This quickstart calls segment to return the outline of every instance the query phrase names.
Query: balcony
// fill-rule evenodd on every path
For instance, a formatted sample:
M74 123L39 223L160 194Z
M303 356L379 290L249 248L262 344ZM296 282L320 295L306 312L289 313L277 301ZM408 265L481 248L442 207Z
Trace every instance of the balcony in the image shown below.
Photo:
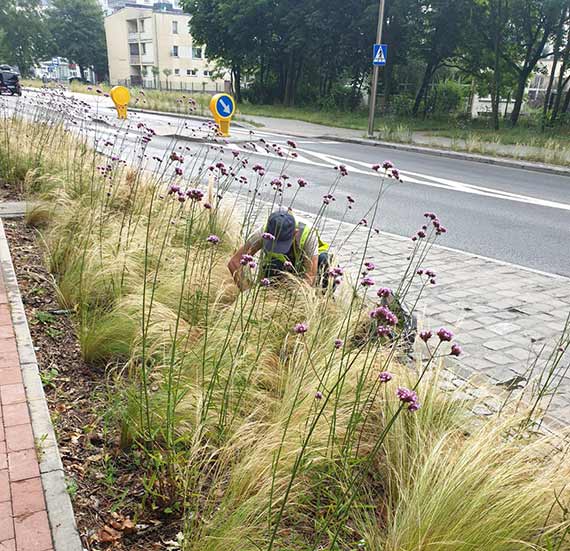
M130 65L154 65L154 56L151 54L140 54L134 55L130 54Z
M152 40L152 36L150 32L129 32L128 35L128 42L131 43L144 42L148 42Z

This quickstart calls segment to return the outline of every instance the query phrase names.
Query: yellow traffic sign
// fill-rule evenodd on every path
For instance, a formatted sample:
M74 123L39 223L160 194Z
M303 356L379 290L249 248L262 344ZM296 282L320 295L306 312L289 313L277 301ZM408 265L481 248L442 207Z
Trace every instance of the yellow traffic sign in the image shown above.
M118 118L123 119L127 119L127 107L129 103L130 99L130 95L129 91L126 87L122 86L114 86L110 92L110 96L115 105L118 114Z
M220 130L221 135L225 137L229 137L229 130L231 119L235 113L236 107L235 101L231 95L225 93L222 93L212 96L209 107Z

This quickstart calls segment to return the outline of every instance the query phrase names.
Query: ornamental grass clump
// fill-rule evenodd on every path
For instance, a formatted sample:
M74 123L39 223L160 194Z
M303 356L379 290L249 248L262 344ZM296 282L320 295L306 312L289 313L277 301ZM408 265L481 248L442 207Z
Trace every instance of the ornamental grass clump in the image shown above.
M462 348L448 328L423 329L417 365L406 361L405 303L413 310L422 295L436 285L437 275L426 266L432 245L447 232L435 214L428 212L411 240L408 265L397 288L382 287L382 262L369 256L371 240L382 238L377 226L387 188L405 184L399 171L389 160L371 167L377 197L340 241L338 225L327 233L327 207L337 200L351 169L337 165L313 222L338 253L356 231L361 238L362 252L352 268L330 264L325 289L312 287L296 275L292 264L280 278L268 277L257 257L242 256L243 292L239 291L225 265L247 236L275 207L290 207L312 184L296 173L297 144L278 145L255 139L237 151L213 134L201 146L158 137L143 121L97 126L98 113L59 92L42 92L32 103L6 104L1 120L0 177L16 173L12 167L35 154L35 161L23 171L38 204L29 219L41 221L47 261L65 306L73 310L84 359L108 367L108 382L117 431L127 458L133 447L145 453L145 503L177 512L183 530L182 549L209 551L477 549L567 549L570 521L567 515L569 457L563 440L530 431L541 407L537 402L529 410L506 403L500 414L483 420L470 413L476 402L454 397L440 388L444 358L461 356ZM343 221L360 205L352 196L346 203ZM256 163L259 157L272 157L267 167ZM15 127L21 131L21 139L12 138ZM43 145L37 152L36 129ZM265 242L275 237L265 231Z

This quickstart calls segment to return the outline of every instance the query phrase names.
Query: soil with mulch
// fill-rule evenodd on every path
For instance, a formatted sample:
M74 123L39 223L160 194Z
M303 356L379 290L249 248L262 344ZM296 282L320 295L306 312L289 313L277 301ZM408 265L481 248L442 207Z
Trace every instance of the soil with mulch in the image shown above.
M117 550L174 550L179 548L176 544L176 535L180 529L180 521L162 513L149 505L143 507L145 493L142 483L144 471L135 464L144 462L135 451L123 452L119 446L119 429L105 415L111 404L107 401L110 394L104 368L86 364L82 359L71 312L60 306L53 278L45 268L39 233L21 221L4 221L5 228L30 329L66 475L68 490L72 499L77 522L84 547L91 551L110 549Z
M6 182L0 179L0 201L24 201L24 195L22 187L14 184Z

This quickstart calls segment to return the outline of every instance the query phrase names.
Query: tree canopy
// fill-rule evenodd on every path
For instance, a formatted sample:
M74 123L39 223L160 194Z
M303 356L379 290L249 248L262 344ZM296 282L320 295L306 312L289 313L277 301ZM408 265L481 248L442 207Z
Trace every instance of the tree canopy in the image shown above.
M500 98L511 97L514 105L510 119L513 125L518 122L527 84L542 60L554 57L551 44L558 43L558 66L570 73L570 60L564 57L570 19L569 0L390 0L386 5L383 41L389 44L389 63L381 72L381 88L385 105L396 94L409 96L409 112L414 115L427 114L433 107L434 83L453 76L484 95L491 95L494 116L498 125ZM367 89L371 70L371 52L375 37L378 0L314 0L303 2L296 0L182 0L185 10L192 15L190 26L193 37L207 45L209 58L232 70L237 96L241 99L240 82L247 82L247 96L251 101L325 105L329 103L351 107L358 105L361 93ZM551 95L557 95L559 82L552 82Z
M93 67L99 78L107 74L107 53L102 8L97 0L54 0L48 14L48 27L53 38L53 54L61 56L78 65L83 78L86 67Z
M26 74L29 70L48 49L49 35L45 26L45 18L41 7L40 0L3 0L0 4L0 48L1 62L17 66L23 74Z

